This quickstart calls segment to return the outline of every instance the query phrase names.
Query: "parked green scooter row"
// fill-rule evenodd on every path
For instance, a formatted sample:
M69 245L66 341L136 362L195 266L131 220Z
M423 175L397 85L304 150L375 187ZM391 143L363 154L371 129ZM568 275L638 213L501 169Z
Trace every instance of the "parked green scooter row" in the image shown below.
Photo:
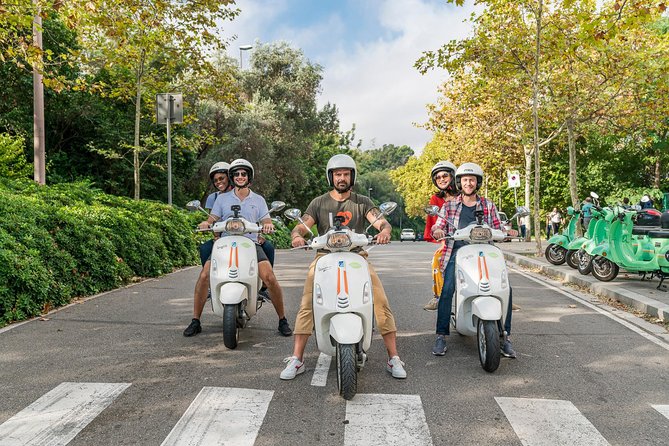
M572 267L576 268L583 274L591 273L600 281L610 281L616 277L620 268L641 274L645 278L660 277L658 289L662 289L663 282L669 275L669 212L661 215L655 210L626 209L620 206L600 208L597 194L591 193L594 204L591 210L592 215L587 232L583 237L574 238L565 245L565 238L574 233L578 218L573 216L568 228L561 234L564 238L553 237L549 242L549 248L545 251L548 261L557 260L557 254Z

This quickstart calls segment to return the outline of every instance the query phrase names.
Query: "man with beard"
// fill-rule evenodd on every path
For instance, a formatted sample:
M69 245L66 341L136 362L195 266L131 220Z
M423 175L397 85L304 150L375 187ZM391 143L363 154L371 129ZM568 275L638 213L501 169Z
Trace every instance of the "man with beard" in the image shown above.
M339 154L334 156L328 161L326 172L328 183L333 189L311 201L302 218L306 226L310 228L315 224L319 234L325 234L334 224L334 217L344 216L344 225L358 233L364 233L367 222L372 223L379 233L376 237L376 243L385 244L390 241L392 227L383 217L379 218L380 211L368 197L357 194L351 190L355 182L357 170L355 161L349 155ZM305 371L303 356L308 339L314 328L312 297L313 293L315 265L318 258L327 252L319 252L310 266L304 288L301 304L295 323L293 355L283 360L288 364L280 375L280 379L289 380ZM395 378L406 378L406 372L398 355L396 343L396 327L393 315L390 309L387 297L378 276L370 264L369 269L372 282L375 319L388 353L387 370ZM301 223L291 231L292 247L305 246L306 242L304 237L310 232ZM359 254L366 257L366 252L360 248Z
M496 207L493 202L476 194L483 183L484 174L481 167L474 163L464 163L457 170L455 176L455 185L461 193L453 200L446 202L442 208L442 213L446 218L438 218L432 229L432 234L435 239L441 239L448 233L454 232L454 227L461 230L476 220L475 212L479 204L483 212L483 221L493 228L503 230ZM455 291L455 254L460 247L467 242L448 239L441 260L441 269L444 273L444 286L439 300L436 329L437 338L432 351L433 355L442 356L446 353L447 348L444 336L449 335L453 296ZM511 331L512 303L512 293L509 285L509 299L504 329L509 336ZM515 358L516 354L508 337L501 342L501 353L506 357Z
M241 208L239 215L252 222L260 221L264 233L272 233L274 229L265 199L251 190L250 185L254 178L254 170L252 164L244 159L236 159L229 165L229 176L233 183L233 190L218 196L208 219L199 224L199 229L208 229L215 222L222 218L224 220L233 215L232 206L238 204ZM282 290L277 280L267 256L258 244L258 234L245 234L245 236L255 242L258 265L258 274L272 296L271 301L279 318L278 330L284 336L290 336L292 331L285 317ZM201 299L196 301L197 306L194 319L186 330L195 334L202 332L199 317L206 300L206 289L208 282L198 280L196 285L195 296ZM203 271L208 271L210 259L205 264ZM201 298L203 294L205 297L204 302ZM191 336L185 332L184 336Z

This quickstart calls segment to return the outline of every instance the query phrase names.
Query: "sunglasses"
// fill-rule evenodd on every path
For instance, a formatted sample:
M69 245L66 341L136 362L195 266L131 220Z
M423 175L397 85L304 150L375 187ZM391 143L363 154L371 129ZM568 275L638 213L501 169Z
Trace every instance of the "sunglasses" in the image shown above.
M227 178L226 176L222 176L220 177L214 178L213 182L215 183L213 184L221 183L228 179Z
M435 176L435 180L439 180L446 179L450 178L450 174L440 174L442 175L437 175Z
M246 171L237 171L233 173L233 177L239 177L239 176L243 177L247 177L248 175Z

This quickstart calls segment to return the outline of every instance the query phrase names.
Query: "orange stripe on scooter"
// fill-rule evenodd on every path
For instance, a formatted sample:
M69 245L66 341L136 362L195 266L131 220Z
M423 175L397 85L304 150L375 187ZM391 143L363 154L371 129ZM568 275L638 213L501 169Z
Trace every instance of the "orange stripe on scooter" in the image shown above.
M346 295L348 295L348 289L347 274L345 269L343 273L344 277L344 284Z
M337 270L337 295L341 294L340 293L340 280L341 270L339 267Z
M487 262L485 257L483 257L483 263L486 275L486 278L489 282L489 274L487 266Z

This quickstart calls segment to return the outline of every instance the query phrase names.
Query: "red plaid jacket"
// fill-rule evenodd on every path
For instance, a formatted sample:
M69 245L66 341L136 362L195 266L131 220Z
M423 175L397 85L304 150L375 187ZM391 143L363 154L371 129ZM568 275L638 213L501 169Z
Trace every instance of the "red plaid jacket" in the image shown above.
M455 230L447 221L451 221L456 228L458 227L462 206L462 195L459 195L453 200L445 202L441 209L447 220L439 217L432 228L433 232L437 228L441 229L448 234L452 234ZM476 195L477 202L480 202L483 209L483 221L495 229L503 229L496 207L493 202L483 197ZM440 270L443 272L450 258L454 244L454 240L447 238L440 261Z

